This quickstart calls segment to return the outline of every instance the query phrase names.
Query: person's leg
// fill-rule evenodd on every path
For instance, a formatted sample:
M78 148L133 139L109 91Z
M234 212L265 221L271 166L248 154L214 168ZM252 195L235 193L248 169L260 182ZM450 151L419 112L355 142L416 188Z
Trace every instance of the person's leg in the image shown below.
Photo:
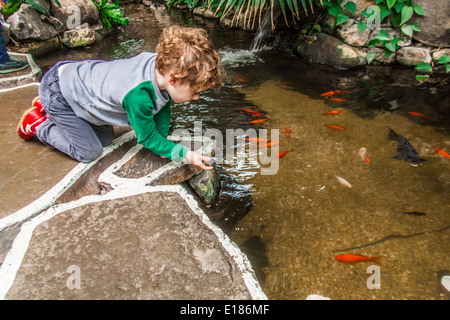
M3 35L3 28L1 22L0 23L0 64L2 64L8 61L9 61L9 55L8 55L6 46L5 41Z
M99 126L92 125L94 131L99 139L103 147L110 145L114 138L114 130L113 126L109 125L105 125Z
M7 73L22 70L28 67L28 62L25 60L20 60L16 59L8 54L5 42L2 31L3 29L1 22L0 24L0 73Z
M39 90L40 96L40 101L49 118L36 128L36 137L45 144L52 146L76 160L83 162L89 162L96 159L103 152L103 144L107 138L102 136L102 141L98 138L96 131L91 124L77 116L70 107L62 95L60 91L57 67L50 70L44 77Z

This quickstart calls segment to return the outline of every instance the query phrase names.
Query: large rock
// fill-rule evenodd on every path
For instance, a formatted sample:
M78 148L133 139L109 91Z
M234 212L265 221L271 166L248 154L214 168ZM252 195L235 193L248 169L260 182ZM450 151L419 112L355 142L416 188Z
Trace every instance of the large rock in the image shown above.
M59 7L52 2L51 15L59 19L65 25L66 29L73 29L87 22L90 25L94 25L98 22L99 18L99 14L98 9L92 1L88 0L58 0L62 7Z
M306 59L318 63L331 65L337 68L341 68L346 69L367 64L366 59L367 53L362 49L350 46L338 39L325 33L316 33L317 40L312 43L308 43L304 42L298 46L298 53Z
M403 47L397 50L396 53L397 62L404 65L409 66L415 66L422 62L431 63L432 59L429 48L419 47L415 47L412 46L408 47Z
M425 16L417 16L413 18L413 21L419 24L421 31L419 32L415 32L413 36L415 40L419 41L426 45L438 47L450 47L450 0L429 0L425 1L413 0L413 4L420 4L424 10Z
M7 23L11 24L11 33L14 38L18 40L47 40L57 35L58 31L55 26L47 22L52 20L41 19L41 14L37 11L31 6L27 4L22 4L19 10L12 15L7 19Z
M86 46L95 42L96 39L94 30L86 23L74 29L66 31L62 40L63 44L71 48L75 47L79 47Z
M345 23L339 26L336 31L337 36L344 42L349 45L359 47L365 46L368 43L370 34L370 29L366 29L363 34L360 33L355 22L356 21L352 19Z

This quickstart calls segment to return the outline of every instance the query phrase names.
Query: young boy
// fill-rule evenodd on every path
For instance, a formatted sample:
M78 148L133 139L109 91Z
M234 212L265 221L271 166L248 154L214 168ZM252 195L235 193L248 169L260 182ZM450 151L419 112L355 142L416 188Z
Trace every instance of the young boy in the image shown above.
M156 53L144 52L132 58L109 61L92 60L82 61L63 61L56 64L44 75L39 91L39 98L33 101L33 107L25 112L18 126L19 136L26 140L36 137L41 142L52 146L80 162L89 162L95 159L102 153L103 147L111 143L113 139L113 126L131 126L135 131L138 142L158 155L174 160L184 158L190 163L203 169L213 168L204 164L209 158L168 140L171 110L170 106L171 102L180 103L198 99L201 92L207 89L220 87L222 75L218 65L221 58L213 49L205 30L197 28L188 28L172 26L163 30Z

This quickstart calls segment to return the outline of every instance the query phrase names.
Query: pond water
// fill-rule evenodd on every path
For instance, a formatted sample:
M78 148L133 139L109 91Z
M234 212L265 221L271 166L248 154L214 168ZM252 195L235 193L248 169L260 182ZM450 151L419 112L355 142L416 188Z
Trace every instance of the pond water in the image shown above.
M258 277L269 299L304 299L311 294L319 294L332 299L445 299L438 286L437 272L450 269L450 159L437 154L434 147L450 152L450 99L448 82L428 87L413 87L414 71L390 67L371 67L345 71L306 62L296 57L274 50L249 51L254 34L237 30L224 29L213 20L206 20L176 11L169 14L161 7L154 9L140 5L129 14L131 24L95 46L72 50L63 50L35 60L45 70L59 60L110 59L130 57L144 51L154 51L161 30L166 26L175 23L206 28L215 46L223 56L223 65L226 73L225 84L219 92L207 91L197 102L173 105L173 129L187 128L190 132L194 132L194 122L201 121L202 129L218 129L225 135L227 129L264 133L281 144L272 147L256 148L256 144L240 139L225 142L233 146L231 158L222 161L222 166L252 193L254 204L247 216L236 224L228 234L248 255L257 272ZM397 142L388 140L389 127L408 139L423 159L428 160L415 167L405 162L392 159L397 153ZM382 256L380 265L372 269L373 262L347 264L334 260L340 254L360 254L371 257ZM369 162L358 154L363 146L367 151ZM279 160L273 155L292 149ZM260 124L247 123L260 118L268 119ZM263 163L264 156L272 156L271 164ZM330 110L342 110L338 114L322 115ZM341 92L328 96L321 94L337 90ZM336 130L326 125L340 126L346 130ZM242 109L260 112L259 117ZM373 288L374 281L379 279L379 289ZM417 112L428 117L414 115L407 112ZM337 177L345 179L347 184L340 183Z

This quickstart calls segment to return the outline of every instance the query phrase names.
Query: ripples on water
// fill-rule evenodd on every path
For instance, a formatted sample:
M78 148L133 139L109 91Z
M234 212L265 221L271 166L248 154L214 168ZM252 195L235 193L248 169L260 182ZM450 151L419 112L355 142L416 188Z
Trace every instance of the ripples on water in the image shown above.
M223 168L253 193L254 206L245 218L239 222L230 234L231 239L244 247L256 269L266 294L272 299L304 299L310 294L318 294L335 299L443 299L437 288L437 271L450 269L449 214L450 160L436 154L434 147L450 151L448 85L435 89L411 87L412 71L389 67L369 67L345 72L308 63L275 51L248 51L253 34L235 30L226 30L209 20L182 16L177 13L177 22L205 27L222 56L226 74L224 87L218 92L209 90L197 101L173 106L173 130L186 128L193 134L194 122L202 120L203 129L213 128L225 133L226 129L259 129L278 130L280 142L279 151L295 149L280 159L277 174L261 175L260 161L237 162L240 155L237 150L230 164L224 163ZM155 11L147 8L132 17L130 26L95 47L61 52L36 61L45 68L62 59L110 59L133 56L143 50L154 51L161 29L176 21L162 9ZM344 253L357 253L369 256L382 256L381 275L381 290L367 289L367 264L347 265L334 260L335 255ZM390 158L396 154L396 143L386 139L389 126L407 138L427 162L416 168ZM262 125L251 125L246 123L256 118L238 108L245 108L261 112L261 117L269 119ZM346 92L338 97L347 100L339 103L322 97L321 93L338 89ZM371 163L363 162L357 154L361 147L367 148ZM433 121L409 115L408 111L422 112L432 117ZM351 183L352 189L341 185L334 175L341 176ZM326 123L346 127L345 131L335 131L324 126ZM321 114L334 109L344 110L341 114L326 117ZM423 216L406 215L404 211L419 211L427 214ZM292 130L290 139L284 134L286 126ZM390 76L402 74L394 83Z

